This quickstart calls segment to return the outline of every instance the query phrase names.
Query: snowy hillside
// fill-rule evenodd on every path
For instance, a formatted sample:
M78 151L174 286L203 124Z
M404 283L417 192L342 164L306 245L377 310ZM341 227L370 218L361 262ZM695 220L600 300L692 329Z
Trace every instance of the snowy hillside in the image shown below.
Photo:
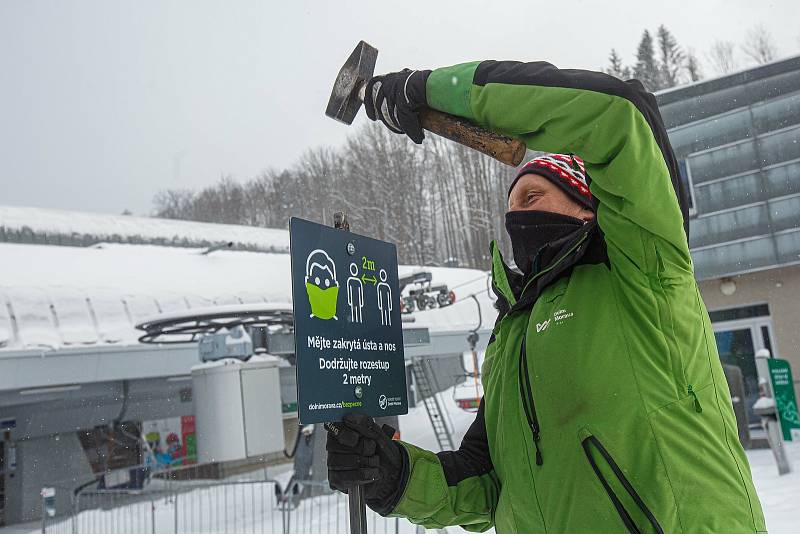
M288 253L289 247L288 231L283 230L233 225L120 215L112 215L27 207L0 206L0 235L5 232L7 241L15 241L14 234L30 233L39 236L61 236L70 244L83 244L101 242L143 243L199 247L232 242L235 248L268 252ZM55 239L47 242L59 242Z

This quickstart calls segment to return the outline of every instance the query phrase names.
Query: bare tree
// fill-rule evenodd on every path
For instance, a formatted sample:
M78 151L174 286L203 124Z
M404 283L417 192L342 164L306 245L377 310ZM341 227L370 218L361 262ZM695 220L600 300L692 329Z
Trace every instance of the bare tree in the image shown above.
M174 189L172 190L164 190L157 192L153 200L154 206L154 216L159 217L173 219L188 219L194 199L195 195L193 191L186 189Z
M762 25L756 25L747 32L744 43L741 47L744 53L758 64L765 64L774 60L777 55L777 50L771 33Z
M506 188L514 171L489 158L431 134L421 149L405 137L392 134L379 124L370 124L355 131L341 148L309 148L289 169L265 171L249 181L239 182L227 177L196 192L185 190L163 190L154 197L154 214L163 217L284 228L292 215L330 224L333 211L346 210L357 232L397 243L400 261L422 265L439 264L455 259L460 265L484 268L489 267L489 237L499 237L501 247L508 247L503 228Z
M708 61L715 72L720 75L728 74L737 69L738 63L735 54L735 46L733 42L728 41L717 40L712 45L707 54Z

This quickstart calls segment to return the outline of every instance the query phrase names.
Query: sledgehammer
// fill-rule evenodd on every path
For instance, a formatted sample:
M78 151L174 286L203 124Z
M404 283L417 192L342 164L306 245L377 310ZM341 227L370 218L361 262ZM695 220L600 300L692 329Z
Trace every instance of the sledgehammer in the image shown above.
M510 166L517 166L525 156L526 147L521 141L485 130L467 120L430 109L423 109L419 114L422 127L426 130L478 151ZM335 81L326 111L326 115L345 124L351 125L364 100L366 83L373 77L378 50L364 41L360 41L341 69Z

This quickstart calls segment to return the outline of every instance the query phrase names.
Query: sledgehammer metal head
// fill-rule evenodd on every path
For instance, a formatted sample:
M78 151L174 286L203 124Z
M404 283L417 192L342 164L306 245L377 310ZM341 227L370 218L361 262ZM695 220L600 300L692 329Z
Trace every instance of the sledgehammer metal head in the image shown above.
M340 70L335 82L326 110L326 115L334 119L347 124L352 123L363 101L363 90L367 81L373 76L378 50L364 41L360 41Z

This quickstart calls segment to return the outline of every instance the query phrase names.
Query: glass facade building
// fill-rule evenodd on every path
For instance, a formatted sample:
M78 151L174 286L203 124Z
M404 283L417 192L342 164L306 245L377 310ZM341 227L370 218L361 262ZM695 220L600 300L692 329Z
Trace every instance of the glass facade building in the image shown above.
M800 393L800 339L798 325L800 317L800 60L799 56L722 77L664 91L656 95L690 198L690 246L701 294L709 310L718 350L723 364L741 370L742 392L733 396L737 419L757 433L759 419L751 409L759 394L755 355L761 348L792 363L796 388Z
M661 92L657 96L661 112L691 196L690 246L698 280L705 280L800 263L800 56L723 77Z

